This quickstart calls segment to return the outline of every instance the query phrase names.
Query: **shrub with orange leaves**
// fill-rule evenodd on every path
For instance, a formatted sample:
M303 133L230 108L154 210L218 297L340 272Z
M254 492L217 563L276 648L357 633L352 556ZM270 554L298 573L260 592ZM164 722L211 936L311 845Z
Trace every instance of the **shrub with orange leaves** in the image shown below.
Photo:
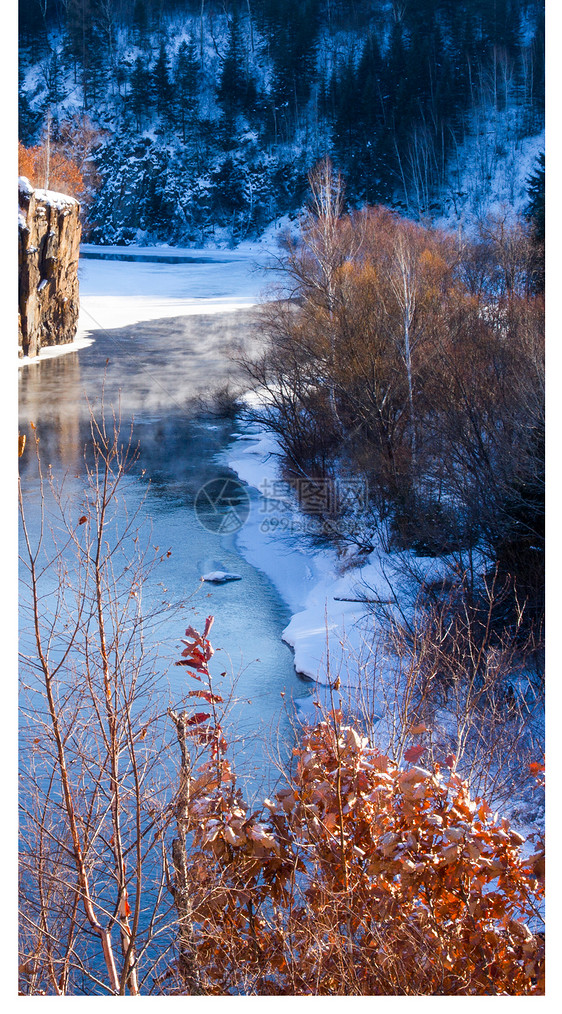
M85 190L84 180L79 169L73 160L68 158L52 146L48 157L46 145L39 145L26 149L20 141L18 147L18 167L19 175L27 177L34 187L67 194L79 200Z
M504 820L492 815L485 801L471 799L467 785L449 770L397 767L334 711L317 725L305 729L295 750L296 770L286 786L264 802L264 811L250 812L237 788L220 729L197 714L191 724L186 712L180 744L190 736L211 747L211 756L194 771L186 762L177 819L185 850L183 894L190 897L190 953L198 968L200 990L206 994L317 995L537 995L544 991L544 951L542 930L543 848L528 858L523 852L524 839ZM197 680L207 674L212 651L207 639L189 627L184 655ZM216 696L209 686L213 708Z

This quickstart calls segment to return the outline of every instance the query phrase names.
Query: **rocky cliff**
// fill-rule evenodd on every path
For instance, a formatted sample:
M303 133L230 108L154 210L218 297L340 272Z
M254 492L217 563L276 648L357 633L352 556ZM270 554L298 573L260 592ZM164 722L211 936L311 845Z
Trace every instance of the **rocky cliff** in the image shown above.
M35 190L24 176L19 179L19 356L38 356L42 347L71 342L75 336L79 309L78 278L77 274L81 229L79 203L71 197L46 190Z

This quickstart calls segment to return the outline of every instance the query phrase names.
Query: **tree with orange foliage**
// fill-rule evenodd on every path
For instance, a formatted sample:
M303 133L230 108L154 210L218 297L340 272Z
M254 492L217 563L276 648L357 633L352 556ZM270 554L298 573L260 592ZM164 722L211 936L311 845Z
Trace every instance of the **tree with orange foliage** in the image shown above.
M408 766L399 767L375 748L334 710L315 726L305 728L295 749L296 767L286 786L264 802L264 812L251 812L236 787L221 729L207 712L173 714L182 751L182 780L176 810L179 837L176 841L174 896L189 900L189 916L183 906L184 949L183 991L211 994L300 995L540 995L544 990L544 953L542 922L544 853L540 845L529 859L522 854L524 839L490 811L484 800L472 800L467 786L450 767L427 770L417 765L425 750L418 739L404 755ZM209 616L203 635L188 627L181 664L190 668L198 686L189 694L212 705L221 700L212 686L208 665L213 652L208 636L212 620ZM188 741L207 747L209 758L192 770ZM176 849L184 844L181 864ZM197 989L191 977L197 968Z
M84 181L81 173L74 161L61 153L55 146L39 145L26 149L20 141L18 147L18 165L19 175L27 177L33 186L37 188L50 190L67 194L79 200L85 189Z
M287 239L282 266L300 299L289 316L280 302L266 311L265 335L269 340L262 363L247 363L248 374L270 393L272 407L259 417L278 433L297 474L303 468L310 477L319 476L342 451L356 469L365 467L371 489L384 489L406 505L423 476L425 446L433 444L432 433L428 441L424 419L433 412L425 396L426 379L434 375L427 367L435 331L443 325L443 306L457 284L452 270L457 255L447 235L411 223L385 208L367 208L353 215L342 214L342 182L327 163L322 163L311 176L312 208L303 221L299 243ZM322 453L308 455L299 431L308 432L310 448L318 443ZM292 425L278 425L283 412Z

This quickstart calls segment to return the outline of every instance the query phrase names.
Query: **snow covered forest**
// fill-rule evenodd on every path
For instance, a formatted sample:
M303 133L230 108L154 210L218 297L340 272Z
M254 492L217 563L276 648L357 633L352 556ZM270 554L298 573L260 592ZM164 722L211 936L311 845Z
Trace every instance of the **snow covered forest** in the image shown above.
M234 244L261 234L270 223L298 211L306 197L308 171L327 154L344 176L349 206L386 203L412 218L463 223L482 217L494 201L524 210L527 179L544 144L544 4L538 0L101 0L28 0L20 3L20 139L26 148L44 145L48 130L53 152L73 162L80 170L87 239L99 243Z

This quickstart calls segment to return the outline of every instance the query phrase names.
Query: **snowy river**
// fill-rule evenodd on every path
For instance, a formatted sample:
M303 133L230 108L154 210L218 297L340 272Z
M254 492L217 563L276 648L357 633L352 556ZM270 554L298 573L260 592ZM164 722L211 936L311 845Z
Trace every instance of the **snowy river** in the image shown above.
M232 736L238 772L249 776L255 789L269 791L278 774L269 754L276 755L279 741L291 742L291 699L309 695L309 685L296 675L291 649L280 639L291 613L266 575L239 553L235 532L218 533L200 525L193 506L198 492L206 482L235 476L227 465L232 449L243 435L240 422L211 415L204 406L208 392L221 386L236 372L227 351L246 339L249 307L255 302L264 279L252 273L252 253L219 253L180 264L81 259L81 318L76 348L53 350L20 368L20 431L30 435L30 420L36 425L43 457L58 481L64 478L68 492L79 497L84 481L84 449L89 440L89 405L99 414L103 384L106 413L119 404L124 432L133 419L135 439L140 442L140 456L123 489L129 511L138 507L151 527L150 543L172 553L144 590L145 607L183 600L186 605L157 631L163 646L162 690L177 702L185 691L185 671L173 666L181 648L179 640L188 624L201 627L207 614L214 614L213 643L220 652L220 667L238 676ZM37 531L39 495L32 455L25 453L20 464L31 529ZM242 579L219 585L199 582L202 575L214 570L236 572Z

